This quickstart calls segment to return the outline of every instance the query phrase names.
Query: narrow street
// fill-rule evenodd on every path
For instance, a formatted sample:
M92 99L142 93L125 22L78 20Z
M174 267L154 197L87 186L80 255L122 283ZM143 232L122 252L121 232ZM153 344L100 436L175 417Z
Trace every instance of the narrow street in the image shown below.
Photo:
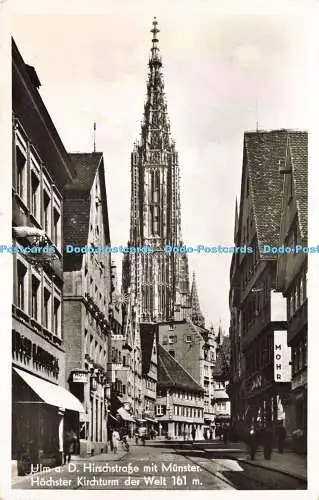
M237 451L231 450L214 449L206 451L189 443L174 443L150 442L143 446L131 445L129 453L119 452L118 455L110 454L99 455L86 460L73 460L70 464L56 470L43 471L24 478L17 478L14 482L13 489L149 489L197 489L214 490L227 489L252 490L279 489L283 490L306 489L306 482L278 471L264 469L255 464L243 463L240 459L241 450L237 450L238 458L234 457Z

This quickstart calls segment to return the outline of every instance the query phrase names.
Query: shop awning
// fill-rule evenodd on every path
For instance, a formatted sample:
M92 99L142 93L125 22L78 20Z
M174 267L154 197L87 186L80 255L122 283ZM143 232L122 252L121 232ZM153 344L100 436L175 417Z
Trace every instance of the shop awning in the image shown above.
M229 395L225 392L227 391L220 390L222 391L216 391L214 394L214 399L217 400L229 400Z
M157 423L157 420L153 418L147 417L145 417L145 420L153 423Z
M79 400L71 393L61 386L49 382L37 377L17 368L13 368L14 370L27 384L38 396L44 403L61 408L63 408L81 413L85 413L85 409Z
M123 420L128 421L135 422L135 419L122 407L118 409L117 412Z
M111 417L114 421L118 422L117 418L113 416L113 415L109 413L109 417Z

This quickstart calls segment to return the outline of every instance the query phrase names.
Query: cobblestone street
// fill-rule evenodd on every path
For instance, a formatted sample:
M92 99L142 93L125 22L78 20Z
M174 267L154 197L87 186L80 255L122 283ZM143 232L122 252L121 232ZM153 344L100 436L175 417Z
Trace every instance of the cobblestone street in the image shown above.
M253 464L245 458L245 451L239 447L222 448L214 443L203 449L202 444L149 442L146 446L131 445L129 452L110 453L96 456L86 460L77 459L60 468L40 472L24 478L16 478L13 482L14 489L142 489L210 489L214 490L237 489L306 489L306 481L301 479L303 470L301 466L299 475L290 474L271 464L266 468L259 457ZM296 461L302 462L303 458L297 457Z

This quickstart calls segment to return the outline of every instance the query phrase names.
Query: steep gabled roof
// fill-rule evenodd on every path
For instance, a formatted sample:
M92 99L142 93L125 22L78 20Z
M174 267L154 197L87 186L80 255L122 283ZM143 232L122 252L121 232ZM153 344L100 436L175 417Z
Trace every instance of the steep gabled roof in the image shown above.
M70 153L71 162L76 172L76 176L74 180L66 185L64 191L64 202L63 229L64 245L71 244L78 246L83 246L87 245L88 241L90 217L90 210L91 202L90 193L95 177L98 173L100 182L103 212L103 218L106 244L109 244L109 228L104 166L103 157L103 153ZM64 254L64 272L78 270L82 267L83 254Z
M300 231L303 238L307 239L308 231L308 136L307 132L298 132L300 133L289 134L289 142L288 140L291 161L293 185L295 195Z
M182 389L186 391L195 392L204 392L204 390L182 366L159 344L158 347L158 386L168 388L175 388Z
M244 144L247 161L248 174L251 190L251 195L259 248L265 244L270 245L278 245L279 234L280 228L282 177L279 171L280 162L284 163L286 156L287 134L287 130L261 132L261 131L245 133L244 140Z
M91 153L70 153L69 155L77 175L73 182L66 185L67 191L71 190L90 191L98 168L103 158L103 153L99 152L93 152Z
M264 131L246 132L244 136L244 158L246 158L247 172L251 189L251 195L258 242L258 247L262 248L264 244L277 246L279 242L281 211L281 196L283 179L278 166L287 163L287 156L290 155L296 171L300 171L295 178L295 184L298 212L301 219L300 223L305 227L307 215L306 184L307 161L306 132L292 131L284 130ZM276 259L275 255L261 253L261 258Z
M153 350L154 343L157 339L157 332L158 326L155 324L140 324L141 347L142 359L142 375L146 375L149 372L150 368Z

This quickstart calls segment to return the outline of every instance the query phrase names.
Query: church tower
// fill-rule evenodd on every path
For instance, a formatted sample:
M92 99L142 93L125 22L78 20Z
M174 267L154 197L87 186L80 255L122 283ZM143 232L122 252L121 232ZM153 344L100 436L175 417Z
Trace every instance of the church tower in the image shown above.
M162 61L158 45L158 24L155 17L152 30L152 46L148 65L149 69L146 96L140 138L135 144L131 157L131 212L129 245L137 247L149 246L155 249L154 253L144 254L126 254L123 264L123 288L125 292L129 289L135 296L139 319L143 322L154 322L180 320L190 316L190 305L188 260L186 255L163 252L165 245L182 246L179 174L178 154L175 148L175 143L170 134L170 123L168 117L162 70Z
M190 299L191 309L191 319L193 323L201 327L205 328L205 320L200 308L200 304L197 289L195 274L195 271L193 274L193 279L192 283Z

